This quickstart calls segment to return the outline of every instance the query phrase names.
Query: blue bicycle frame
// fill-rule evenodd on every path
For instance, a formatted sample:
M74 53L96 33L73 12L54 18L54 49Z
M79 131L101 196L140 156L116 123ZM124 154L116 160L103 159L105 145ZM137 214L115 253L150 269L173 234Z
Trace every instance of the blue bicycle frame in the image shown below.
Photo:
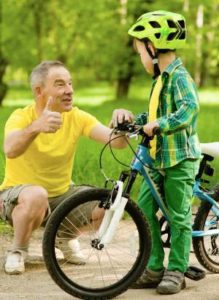
M131 164L131 170L135 172L139 172L143 177L149 186L152 194L154 198L168 222L170 219L167 207L166 206L163 197L159 191L157 185L150 174L151 169L153 169L153 159L150 157L148 148L141 144L139 144L137 149L136 154ZM211 209L215 216L219 219L219 204L204 191L201 188L201 179L196 179L193 191L194 196L203 201L207 201L212 205ZM192 237L199 237L217 235L219 234L219 229L213 229L205 231L192 231ZM205 226L211 226L217 223L213 220L209 222L207 221ZM162 174L161 170L160 172L161 176Z

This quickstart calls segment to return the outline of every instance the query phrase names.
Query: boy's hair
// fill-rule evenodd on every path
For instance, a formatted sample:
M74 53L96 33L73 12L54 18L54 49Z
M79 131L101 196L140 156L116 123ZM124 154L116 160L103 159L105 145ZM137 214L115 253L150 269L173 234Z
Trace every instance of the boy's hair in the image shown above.
M54 67L65 67L63 63L59 61L43 61L32 70L30 77L30 84L33 91L36 86L43 86L47 76L50 69Z

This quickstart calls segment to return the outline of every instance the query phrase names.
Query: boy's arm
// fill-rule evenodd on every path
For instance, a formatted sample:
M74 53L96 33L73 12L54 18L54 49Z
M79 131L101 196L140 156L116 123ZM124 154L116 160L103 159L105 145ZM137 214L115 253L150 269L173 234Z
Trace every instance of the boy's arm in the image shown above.
M157 119L160 128L163 133L170 134L173 132L186 128L190 125L193 118L197 113L199 111L199 107L198 98L195 85L193 81L190 77L186 76L178 77L173 86L174 101L177 108L176 112L171 113L168 115Z

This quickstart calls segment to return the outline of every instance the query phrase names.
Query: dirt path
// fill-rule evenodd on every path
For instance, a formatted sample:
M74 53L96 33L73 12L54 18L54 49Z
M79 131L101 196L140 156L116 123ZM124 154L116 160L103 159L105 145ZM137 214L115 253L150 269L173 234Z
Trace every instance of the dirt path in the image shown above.
M29 252L30 252L26 265L26 272L21 275L15 275L11 276L6 274L3 267L4 263L5 255L7 248L10 244L11 240L11 235L1 235L0 240L0 299L5 300L29 299L34 300L45 299L45 300L49 299L53 300L57 299L62 300L73 299L73 298L60 289L52 280L49 275L46 269L42 257L41 242L42 234L42 230L36 231L31 240Z
M28 300L62 300L77 299L63 292L51 279L45 267L42 257L41 245L42 231L38 230L33 237L30 244L30 254L26 266L26 272L22 275L17 276L15 275L12 276L5 274L3 267L6 249L10 245L11 239L11 235L1 235L0 240L0 299L5 300L17 300L21 299ZM172 295L170 300L183 300L187 299L196 300L219 300L219 287L218 282L219 278L219 274L208 274L204 280L198 282L187 280L187 288L179 294ZM159 295L153 290L129 290L117 298L120 300L131 300L135 299L140 300L169 300L170 296L163 296ZM191 263L194 265L199 266L194 254L191 254Z

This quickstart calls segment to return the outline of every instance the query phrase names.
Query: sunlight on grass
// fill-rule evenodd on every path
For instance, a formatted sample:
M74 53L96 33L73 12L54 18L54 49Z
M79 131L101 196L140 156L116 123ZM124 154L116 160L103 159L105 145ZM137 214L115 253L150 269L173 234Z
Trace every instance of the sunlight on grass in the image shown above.
M107 84L100 84L100 86L89 87L83 88L80 89L75 91L73 98L74 100L74 104L79 105L84 105L95 106L103 104L104 102L113 100L114 96L114 91L113 87ZM32 103L33 103L34 99L33 99L31 91L28 91L27 89L13 88L15 89L10 89L8 94L3 103L3 107L24 106L28 105Z
M74 104L78 105L97 106L109 101L115 100L115 87L112 83L111 85L101 82L93 86L82 87L75 90L74 97ZM32 103L33 101L31 90L27 88L16 88L10 89L8 93L6 98L3 103L3 106L13 107L14 106L24 106ZM148 102L150 91L150 82L146 81L136 81L131 85L129 93L128 99L133 100L133 107L135 105L134 100L145 101L146 105ZM212 105L219 104L219 89L212 89L200 89L199 92L200 104L210 104ZM125 103L126 99L122 102ZM120 102L119 106L122 104Z
M89 96L80 96L74 97L74 104L77 105L81 105L96 106L100 105L107 101L112 100L107 96L102 95L98 96L93 96L87 95ZM31 99L22 99L17 100L13 99L7 99L3 104L4 107L24 106L31 104L35 100Z
M211 104L217 104L218 106L219 102L219 89L213 89L215 90L208 89L204 89L206 90L199 90L200 103Z
M4 107L25 106L31 104L33 101L33 99L6 99L5 101L4 99L3 105Z

